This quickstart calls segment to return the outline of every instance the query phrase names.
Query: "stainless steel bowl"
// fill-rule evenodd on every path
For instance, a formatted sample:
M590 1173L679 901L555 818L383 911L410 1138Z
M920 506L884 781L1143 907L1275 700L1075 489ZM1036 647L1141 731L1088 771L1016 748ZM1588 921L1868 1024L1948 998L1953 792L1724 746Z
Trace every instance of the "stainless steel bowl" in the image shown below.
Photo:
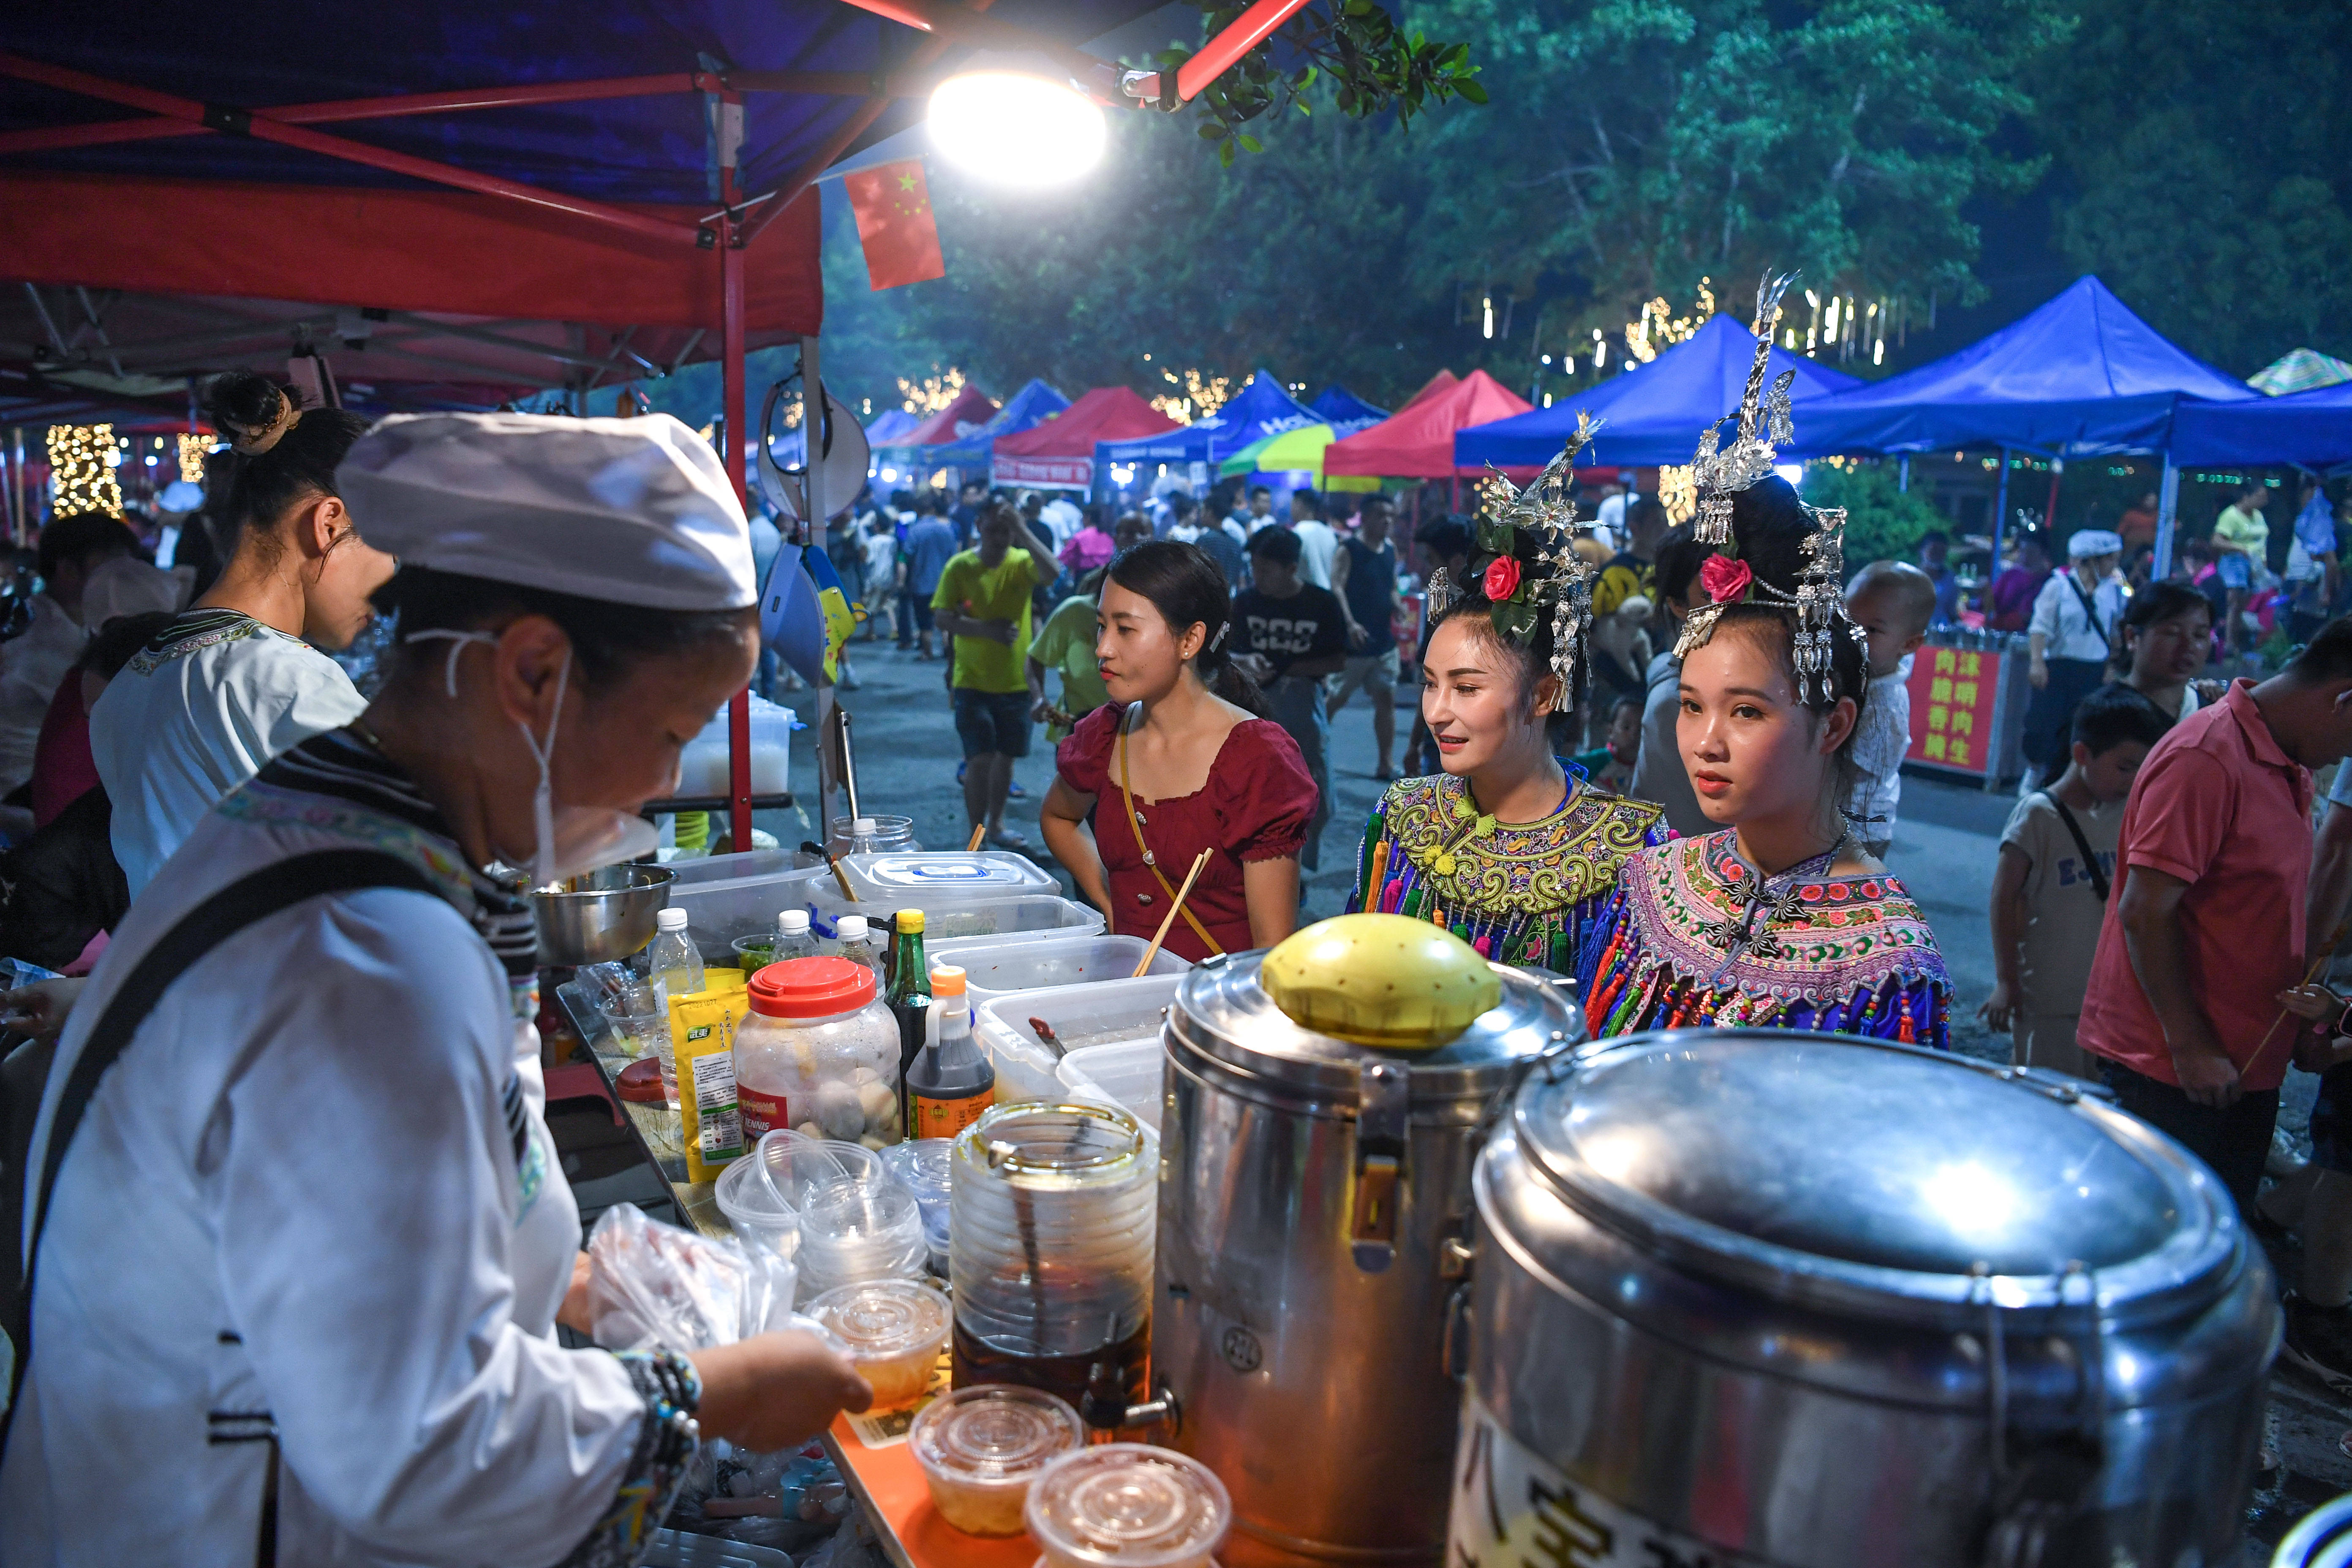
M576 966L626 959L645 947L656 934L657 913L666 906L675 872L660 865L625 864L605 868L531 890L529 895L535 913L541 964Z

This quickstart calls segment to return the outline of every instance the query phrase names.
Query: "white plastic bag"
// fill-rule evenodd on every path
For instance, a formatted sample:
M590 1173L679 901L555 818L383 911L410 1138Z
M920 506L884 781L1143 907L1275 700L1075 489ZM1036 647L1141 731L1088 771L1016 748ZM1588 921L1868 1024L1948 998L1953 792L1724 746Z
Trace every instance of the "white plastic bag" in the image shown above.
M604 1212L589 1238L589 1304L593 1335L599 1345L616 1351L657 1349L682 1352L733 1342L769 1331L818 1326L792 1313L797 1271L791 1262L768 1252L748 1250L733 1238L715 1239L654 1221L625 1202Z

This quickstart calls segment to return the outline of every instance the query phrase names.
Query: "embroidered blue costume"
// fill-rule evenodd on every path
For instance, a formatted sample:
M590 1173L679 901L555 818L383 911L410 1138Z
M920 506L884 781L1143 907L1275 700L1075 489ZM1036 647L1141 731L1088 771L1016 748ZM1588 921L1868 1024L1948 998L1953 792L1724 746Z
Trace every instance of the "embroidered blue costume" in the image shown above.
M1447 928L1493 960L1570 973L1595 900L1609 893L1628 857L1665 838L1661 806L1612 795L1577 781L1558 810L1532 823L1506 825L1478 811L1465 780L1444 773L1396 782L1386 791L1364 834L1349 912L1400 913Z
M1615 889L1591 912L1576 968L1591 1028L1599 1037L1689 1026L1777 1027L1862 1035L1947 1047L1951 983L1925 916L1896 879L1884 872L1832 877L1833 852L1764 878L1738 852L1732 829L1643 849L1628 859Z

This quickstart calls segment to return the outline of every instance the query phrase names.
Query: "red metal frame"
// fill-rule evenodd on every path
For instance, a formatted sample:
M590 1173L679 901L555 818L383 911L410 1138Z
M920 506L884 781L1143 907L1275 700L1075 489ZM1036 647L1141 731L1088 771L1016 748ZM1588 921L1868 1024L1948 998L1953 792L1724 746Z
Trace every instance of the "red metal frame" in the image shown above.
M1177 75L1178 98L1190 102L1215 79L1307 5L1309 0L1261 0L1180 67Z

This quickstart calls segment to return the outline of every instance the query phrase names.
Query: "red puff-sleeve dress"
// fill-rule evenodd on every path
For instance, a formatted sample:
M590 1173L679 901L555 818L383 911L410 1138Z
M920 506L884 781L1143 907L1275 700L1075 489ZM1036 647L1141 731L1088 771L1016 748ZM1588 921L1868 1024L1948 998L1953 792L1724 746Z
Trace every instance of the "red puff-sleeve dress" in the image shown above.
M1150 777L1130 774L1141 836L1169 888L1178 888L1202 848L1214 850L1185 902L1223 952L1245 952L1254 946L1244 896L1243 864L1297 856L1318 795L1295 741L1272 721L1246 720L1230 730L1202 788L1188 795L1160 799ZM1137 845L1137 828L1129 824L1119 778L1117 744L1125 710L1113 703L1088 714L1056 749L1057 772L1072 789L1096 798L1090 824L1108 877L1112 932L1151 938L1167 912L1170 895ZM1213 952L1181 916L1165 940L1166 949L1196 963Z

